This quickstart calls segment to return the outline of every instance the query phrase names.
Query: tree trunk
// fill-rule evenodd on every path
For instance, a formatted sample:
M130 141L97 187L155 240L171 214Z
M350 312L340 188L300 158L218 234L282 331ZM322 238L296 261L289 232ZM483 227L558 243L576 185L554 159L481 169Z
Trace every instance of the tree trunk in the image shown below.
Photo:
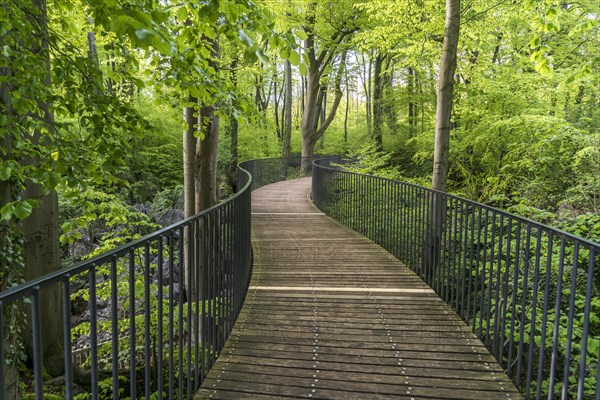
M348 131L347 127L349 111L350 93L350 88L348 76L348 72L347 69L344 73L345 77L346 89L346 99L345 110L344 125L344 129L343 144L347 144L348 135Z
M327 111L327 92L328 91L324 90L320 108L320 112L319 123L321 126L324 124ZM325 143L325 134L324 132L321 136L319 144L319 148L323 150Z
M192 217L195 213L195 180L194 176L195 168L195 158L198 123L198 119L196 107L199 100L192 96L188 96L188 103L184 109L184 118L186 125L186 129L183 133L183 146L184 192L184 214L185 218Z
M58 197L55 191L45 194L40 185L28 181L22 199L34 199L39 201L39 205L33 211L30 216L22 221L22 225L24 236L24 245L25 279L30 280L60 269L60 256L58 210ZM61 287L56 285L41 291L39 312L42 332L42 347L44 366L47 373L52 376L60 376L64 370L63 338L61 302ZM41 55L46 68L45 85L51 86L49 46L47 27L47 13L45 0L34 0L33 5L39 14L32 17L37 19L33 24L41 27L39 47L32 51ZM44 114L42 118L49 132L53 131L53 116L48 103L38 99L38 105ZM43 137L41 132L34 132L31 139L33 144L49 145L47 135ZM29 158L26 163L36 165L38 158ZM30 355L32 350L31 344L26 342L26 349ZM27 334L25 340L31 340L31 335ZM30 317L28 331L32 329Z
M218 197L217 172L218 143L219 125L219 117L216 111L219 105L211 104L202 104L200 108L199 121L200 134L196 144L195 167L195 188L196 192L195 201L196 205L195 210L197 214L216 204ZM210 41L212 48L210 64L216 70L219 68L217 60L220 58L220 52L218 39L211 39Z
M10 332L22 322L15 320L14 309L5 308L5 327L12 328L0 332L0 340L2 340L5 351L6 362L4 366L4 372L5 394L7 399L18 399L19 379L18 369L19 361L19 355L17 351L7 351L7 349L17 349L17 335ZM0 140L0 161L10 160L12 156L12 138L11 133L12 105L10 93L12 72L9 66L0 68L0 77L6 78L0 81L0 102L8 122L6 126L6 133ZM15 227L13 223L6 221L0 221L0 254L6 255L13 254L18 254L21 250L17 240L14 240L15 233ZM13 274L18 270L17 275L22 271L16 267L14 259L11 266L0 263L3 267L0 271L0 291L5 290L13 279ZM12 201L12 186L10 180L0 180L0 208ZM10 58L7 63L10 66Z
M287 158L290 156L292 125L292 72L290 60L286 60L284 67L285 78L284 109L284 117L282 133L282 154L283 160L281 173L282 179L287 177L288 162Z
M371 61L369 57L369 63L367 68L367 62L365 59L364 54L362 54L362 69L361 80L363 85L363 89L365 93L365 108L367 128L367 132L368 136L372 136L371 104Z
M372 138L376 146L380 151L383 147L382 142L382 127L383 123L382 96L383 91L382 78L382 71L383 57L378 53L375 58L374 66L373 109L373 134Z
M434 160L433 169L432 188L441 191L445 191L447 186L447 179L449 162L448 158L449 152L449 140L453 98L454 76L457 61L456 58L459 35L460 19L460 0L446 0L446 15L445 34L443 42L437 93L436 118Z
M372 135L372 60L369 56L368 68L366 74L366 78L365 82L366 88L366 109L367 129L369 136Z
M279 118L279 108L280 98L278 90L276 71L273 75L274 89L274 116L275 120L276 134L278 139L281 140L281 128Z
M320 81L323 65L319 68L317 63L311 63L307 70L307 83L306 100L301 128L302 134L302 161L301 172L306 175L310 170L312 161L310 159L314 154L314 147L318 139L322 136L333 120L343 95L341 88L342 79L345 69L347 53L345 50L342 54L340 64L337 71L335 79L335 96L330 108L326 120L317 128L317 119L320 114L320 109L318 101L320 90ZM309 60L314 59L314 47L313 54L309 56Z
M183 114L186 128L183 132L183 166L184 188L184 218L191 218L195 213L195 180L194 176L195 170L195 148L198 125L198 116L197 111L198 99L192 96L188 96L188 104L184 107ZM187 282L193 281L193 268L190 268L191 255L189 251L189 244L192 233L189 229L189 227L185 227L184 231L183 244L184 253L183 257L184 275ZM188 293L188 297L195 298L195 293Z
M407 84L408 98L408 117L409 133L409 137L413 138L416 132L417 118L417 106L415 100L415 82L416 72L413 68L409 67L408 70Z
M39 201L38 207L34 208L30 216L23 220L22 224L25 241L24 242L25 280L28 281L60 269L60 256L58 212L58 197L55 190L48 194L44 194L40 185L29 182L22 196L26 199L34 199ZM63 339L61 300L61 287L56 285L41 291L40 302L41 337L44 366L47 373L54 377L62 375L64 368ZM32 352L32 343L26 343L28 354ZM27 340L31 340L31 335L26 335ZM33 328L30 324L28 332Z
M218 196L217 177L217 161L219 118L215 111L215 107L211 105L203 105L200 112L201 124L201 133L196 145L195 168L195 188L196 192L195 205L195 211L198 213L216 204Z
M435 140L432 188L439 191L445 192L447 187L447 180L449 161L449 141L453 94L454 80L460 21L460 0L446 0L446 15L445 34L443 42L437 95ZM432 274L438 267L441 250L441 239L444 222L446 218L446 207L447 201L445 195L435 192L430 193L426 242L423 248L423 269Z
M97 94L101 94L102 84L102 76L100 68L98 52L96 42L96 37L94 32L91 29L88 33L88 58L90 62L89 78L94 86L93 91ZM90 19L88 19L88 23L93 26L93 21Z
M229 160L227 170L228 178L232 187L236 188L237 182L238 147L238 140L239 124L232 110L229 116L229 123L230 149ZM235 88L237 88L237 68L238 60L237 57L232 61L230 68L231 68L231 79ZM233 106L234 110L238 105L237 100L233 99Z

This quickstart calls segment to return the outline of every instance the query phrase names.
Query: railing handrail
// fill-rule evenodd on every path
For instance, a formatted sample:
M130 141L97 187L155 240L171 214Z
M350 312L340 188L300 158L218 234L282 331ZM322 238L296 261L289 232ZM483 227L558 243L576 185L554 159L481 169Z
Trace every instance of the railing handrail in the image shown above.
M561 237L567 238L597 249L600 251L600 243L595 242L590 240L534 220L482 203L445 192L412 183L374 175L358 173L359 172L348 171L336 166L325 166L318 163L330 160L320 158L313 161L313 165L323 169L327 169L332 171L336 170L359 176L367 176L371 178L391 182L400 183L404 185L442 195L448 198L462 201L474 206L486 209L497 214L503 214L522 222L528 224L546 231L552 231L554 235Z
M237 166L243 173L247 174L248 180L244 186L229 197L195 215L192 216L127 243L87 260L83 260L71 266L59 269L50 273L46 274L0 292L0 305L9 303L19 298L24 297L24 293L30 293L34 290L39 289L53 285L80 273L87 271L96 265L110 261L114 257L120 257L126 255L129 250L143 246L146 242L151 241L160 237L167 233L186 226L205 215L210 213L239 197L244 192L249 189L252 183L252 176L247 170L242 167L241 164Z

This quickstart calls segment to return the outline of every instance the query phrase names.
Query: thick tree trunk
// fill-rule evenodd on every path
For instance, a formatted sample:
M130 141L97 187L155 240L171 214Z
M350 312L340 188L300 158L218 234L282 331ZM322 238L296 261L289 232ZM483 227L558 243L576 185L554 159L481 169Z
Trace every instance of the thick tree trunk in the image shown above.
M439 191L445 192L447 187L447 180L449 161L449 141L455 71L460 22L460 0L446 0L446 17L445 34L443 42L437 95L435 140L432 188ZM433 192L430 195L426 241L423 247L423 269L433 274L438 267L441 250L441 238L446 216L446 205L447 201L445 195Z
M195 212L198 213L216 204L218 197L217 170L218 144L219 124L220 120L216 110L219 106L215 104L202 104L200 108L199 123L200 134L198 138L196 146L195 165L195 188L196 192L195 201ZM210 63L215 70L219 68L218 61L220 54L219 44L217 39L211 39L212 50Z
M183 133L183 148L184 204L184 213L185 219L195 214L195 158L198 124L198 115L195 107L198 103L198 99L189 95L187 104L183 111L186 128Z
M57 193L53 191L47 194L43 193L41 186L32 182L27 182L22 198L38 200L39 204L28 218L22 221L24 240L25 279L30 280L60 269L60 256L58 210L58 198ZM42 347L44 366L47 373L52 376L62 375L64 368L62 320L61 301L61 287L56 285L41 292L40 301L40 318L42 333ZM50 63L47 22L46 0L34 0L33 5L39 14L33 17L37 21L32 25L40 27L40 47L33 52L39 52L44 61L47 74L44 79L46 86L50 86ZM53 116L48 104L38 99L38 105L44 114L43 120L49 132L53 131ZM49 145L47 136L43 138L41 132L34 132L31 140L33 144ZM32 350L31 343L26 343L26 349L30 355ZM39 161L35 158L25 161L30 164L35 164ZM31 340L31 335L27 334L25 340ZM27 331L31 330L31 320Z
M317 120L320 114L320 109L318 99L320 91L320 81L322 69L319 69L317 61L309 66L307 74L307 83L306 100L301 128L302 134L302 162L301 171L304 175L310 172L311 164L311 159L314 154L314 147L318 140L330 125L334 118L343 95L341 88L342 79L345 69L347 52L343 52L339 66L335 78L335 96L330 108L326 120L317 128ZM309 54L309 60L314 58L314 47L312 57Z
M198 125L198 115L196 107L198 103L198 99L189 95L187 104L184 108L183 113L186 128L183 132L183 165L184 187L184 218L192 217L195 213L195 148ZM193 282L194 273L194 268L190 268L190 262L192 258L189 251L189 244L192 233L187 226L184 230L184 242L183 246L184 252L184 274L186 282ZM195 299L195 293L187 293L191 299ZM192 289L196 285L191 285Z
M196 192L195 201L195 211L198 213L216 204L218 196L217 175L217 160L218 144L219 118L215 111L215 107L211 105L205 105L201 107L200 117L201 119L201 135L198 139L196 147L195 166L195 188Z
M0 161L10 160L12 156L11 120L12 116L11 89L10 82L12 75L11 67L0 67L0 77L6 78L0 82L0 102L4 114L9 123L5 126L7 133L0 140ZM11 352L5 351L6 361L4 367L5 394L7 399L17 399L19 386L18 361L19 354L15 351ZM0 255L19 254L20 249L18 243L13 236L15 228L13 223L5 221L0 221ZM21 321L14 321L14 309L11 313L7 307L5 311L6 327L12 328L0 333L0 338L3 342L4 349L17 349L17 335L10 332ZM0 208L12 201L12 186L10 180L1 180L0 185ZM14 273L15 265L5 266L0 269L0 291L5 290ZM11 60L6 60L8 66Z
M373 92L373 134L372 138L377 148L382 150L383 146L382 141L383 111L382 96L383 91L382 78L382 71L383 57L379 54L376 55L374 65L374 75L373 79L374 83Z
M446 15L445 34L443 42L437 93L436 118L434 160L433 169L432 188L438 190L445 191L447 186L447 179L449 162L448 158L449 152L449 143L454 84L454 76L457 61L456 58L459 35L460 19L460 0L446 0Z
M320 77L317 70L313 66L309 66L307 74L304 110L301 124L302 144L302 158L301 173L308 174L311 168L311 162L310 158L314 156L314 146L316 142L316 125L318 114L318 105L317 100L320 86L318 81Z
M24 243L25 279L28 281L60 269L60 256L58 212L58 197L56 192L44 194L40 185L29 183L23 195L24 199L34 199L39 201L39 206L34 209L29 217L22 221L24 237ZM56 285L41 291L40 302L41 335L44 366L47 373L54 377L61 375L64 370L63 339L61 300L61 287ZM32 351L31 343L27 343L28 352ZM32 337L27 335L28 340ZM32 329L31 324L28 330Z

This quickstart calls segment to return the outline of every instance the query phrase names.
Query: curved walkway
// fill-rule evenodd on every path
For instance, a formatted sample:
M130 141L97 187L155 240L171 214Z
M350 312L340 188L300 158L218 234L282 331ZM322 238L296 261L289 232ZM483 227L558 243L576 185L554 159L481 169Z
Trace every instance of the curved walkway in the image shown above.
M521 398L513 385L484 346L451 309L421 280L393 256L367 239L335 222L317 209L309 199L310 177L266 186L253 192L252 225L255 261L249 291L234 330L196 398L257 399L301 398L358 399L426 398L431 399L510 399Z

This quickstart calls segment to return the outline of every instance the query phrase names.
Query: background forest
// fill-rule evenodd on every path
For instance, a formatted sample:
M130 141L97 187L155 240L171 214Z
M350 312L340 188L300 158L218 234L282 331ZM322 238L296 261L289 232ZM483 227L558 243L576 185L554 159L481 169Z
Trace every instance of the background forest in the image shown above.
M239 161L256 158L320 154L345 154L359 159L355 171L431 186L440 59L445 30L445 2L437 0L281 0L181 2L134 0L4 0L0 9L0 196L0 290L100 253L210 207L235 189L235 167ZM447 191L525 216L598 242L600 238L600 5L596 0L567 1L549 0L499 1L464 0L460 6L460 24L452 105ZM15 356L21 354L23 344L12 343ZM50 360L46 366L48 374L55 375ZM38 232L48 233L41 241Z

